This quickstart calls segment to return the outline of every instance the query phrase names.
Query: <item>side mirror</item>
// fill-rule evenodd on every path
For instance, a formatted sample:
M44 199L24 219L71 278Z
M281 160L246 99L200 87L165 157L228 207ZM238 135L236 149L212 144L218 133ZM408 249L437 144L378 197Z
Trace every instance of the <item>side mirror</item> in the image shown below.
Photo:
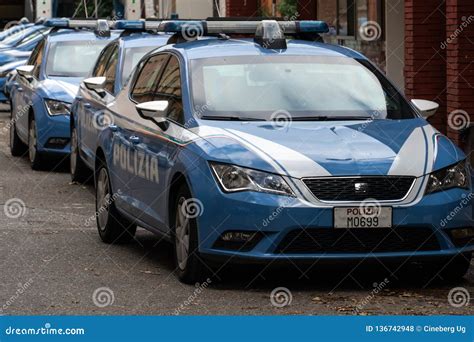
M166 116L166 111L168 107L169 103L168 101L150 101L152 102L147 102L136 105L136 108L140 116L145 119L150 120L157 122L163 122L167 121Z
M31 81L33 78L33 73L35 66L31 65L25 65L16 68L18 74L23 77L29 81Z
M100 94L104 92L104 87L106 82L106 78L104 77L91 77L93 78L88 78L82 81L87 89L94 91Z
M422 117L426 119L430 117L435 114L439 107L439 104L435 102L426 100L417 99L413 99L414 100L411 100L412 104L419 110Z

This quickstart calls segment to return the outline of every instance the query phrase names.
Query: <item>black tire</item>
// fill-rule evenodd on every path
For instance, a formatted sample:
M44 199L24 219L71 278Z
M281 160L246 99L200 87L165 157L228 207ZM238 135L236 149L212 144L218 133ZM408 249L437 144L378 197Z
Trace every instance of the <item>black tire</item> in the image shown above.
M187 186L183 183L178 190L173 203L171 203L173 208L170 222L173 228L173 238L175 263L178 277L181 282L188 284L194 284L205 279L209 272L210 268L205 262L199 253L198 242L198 230L195 215L186 215L186 211L181 209L192 201L192 196ZM187 256L183 256L183 248L185 248L185 236L187 236ZM188 223L188 227L181 227L183 220Z
M36 119L32 118L29 123L28 142L28 154L30 162L31 168L34 170L41 170L44 165L43 159L41 153L37 149L37 132L35 120Z
M102 241L109 244L118 244L127 243L134 239L137 227L137 225L126 218L118 211L114 203L111 185L110 181L109 172L106 166L103 164L97 169L96 196L96 221L99 234Z
M70 170L71 178L72 182L84 183L88 181L91 177L92 173L86 165L80 156L78 143L77 130L74 125L71 130L71 147L70 166Z
M27 152L27 145L22 142L17 133L15 123L13 119L11 119L10 124L10 151L12 155L13 156L17 157L22 156Z
M448 282L455 282L461 280L465 276L468 271L470 267L472 256L471 252L466 254L461 254L442 264L439 269L438 276L441 280Z

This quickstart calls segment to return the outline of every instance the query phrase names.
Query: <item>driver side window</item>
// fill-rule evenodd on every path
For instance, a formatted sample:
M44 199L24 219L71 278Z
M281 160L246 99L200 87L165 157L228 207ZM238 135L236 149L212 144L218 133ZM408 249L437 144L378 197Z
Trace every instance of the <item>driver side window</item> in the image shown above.
M35 67L33 71L33 74L36 79L40 78L39 77L41 65L42 63L44 46L45 44L45 40L41 40L35 48L29 59L27 64L29 65L33 65Z
M107 64L109 60L112 53L116 47L116 44L110 44L103 50L96 63L93 70L92 75L94 77L100 77L105 76L105 72L107 67Z

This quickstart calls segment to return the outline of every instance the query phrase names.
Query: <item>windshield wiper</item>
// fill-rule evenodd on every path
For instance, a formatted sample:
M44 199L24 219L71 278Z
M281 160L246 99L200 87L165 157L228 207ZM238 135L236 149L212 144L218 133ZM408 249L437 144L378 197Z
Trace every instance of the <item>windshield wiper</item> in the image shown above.
M247 117L229 116L202 116L201 119L209 120L213 120L232 121L266 121L263 119Z
M367 116L307 116L305 117L294 117L293 116L292 121L345 121L358 120L356 121L363 120L373 120L373 117Z

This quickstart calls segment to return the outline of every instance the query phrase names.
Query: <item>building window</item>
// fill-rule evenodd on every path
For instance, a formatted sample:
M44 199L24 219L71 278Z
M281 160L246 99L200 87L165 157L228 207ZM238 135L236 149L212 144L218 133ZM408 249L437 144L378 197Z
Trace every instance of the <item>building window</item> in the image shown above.
M331 1L323 0L317 0L317 19L326 21L330 27L330 32L326 35L325 40L330 43L346 46L361 52L374 62L383 70L385 70L385 59L384 2L381 0L335 0Z

